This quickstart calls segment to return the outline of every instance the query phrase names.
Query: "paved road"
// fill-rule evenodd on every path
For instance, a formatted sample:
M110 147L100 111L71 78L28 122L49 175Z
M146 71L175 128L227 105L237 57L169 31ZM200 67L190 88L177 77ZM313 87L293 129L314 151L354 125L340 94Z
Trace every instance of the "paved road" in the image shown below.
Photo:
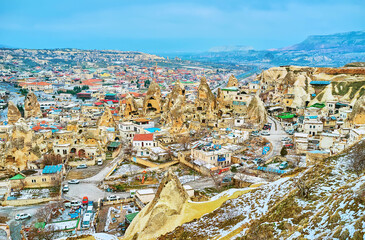
M69 192L62 195L63 198L69 200L81 200L85 195L92 201L96 201L101 198L107 197L113 193L108 193L102 190L98 187L104 179L105 177L111 170L121 159L123 155L123 150L121 150L121 153L112 161L99 172L95 175L91 177L84 179L80 180L80 184L69 184ZM125 197L129 196L129 193L118 193L117 195L121 197ZM67 184L66 180L63 184ZM84 170L87 171L87 169Z
M273 148L272 151L263 159L267 160L274 156L279 155L282 147L281 140L283 137L287 137L288 135L284 130L281 125L279 121L271 117L269 117L269 123L272 123L272 126L270 132L270 136L265 136L272 144Z
M35 205L20 207L15 207L11 206L1 207L0 210L0 215L2 216L6 216L10 219L8 223L10 228L11 236L12 240L22 240L20 232L22 225L25 226L29 224L33 221L33 218L21 221L17 221L14 219L17 214L24 213L28 213L34 216L38 209L44 206L44 204L40 204L42 205Z

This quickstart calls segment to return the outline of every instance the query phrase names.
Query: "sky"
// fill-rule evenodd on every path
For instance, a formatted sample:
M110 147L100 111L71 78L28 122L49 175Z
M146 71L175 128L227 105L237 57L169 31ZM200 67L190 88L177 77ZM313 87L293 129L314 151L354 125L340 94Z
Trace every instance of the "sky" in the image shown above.
M232 46L236 45L251 46L256 50L279 48L302 42L308 35L319 35L353 31L365 30L365 0L218 0L165 0L64 0L57 1L49 0L45 1L37 0L0 0L0 45L22 48L69 48L92 49L112 49L134 51L141 51L151 53L198 52L205 51L215 46Z

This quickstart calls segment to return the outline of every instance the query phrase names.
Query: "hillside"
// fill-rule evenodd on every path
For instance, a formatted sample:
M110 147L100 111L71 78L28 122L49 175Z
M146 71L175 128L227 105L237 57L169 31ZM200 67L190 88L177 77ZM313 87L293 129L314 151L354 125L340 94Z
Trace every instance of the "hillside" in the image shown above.
M216 210L192 222L184 224L158 239L363 239L365 232L365 175L358 176L351 171L351 159L365 156L365 141L349 149L346 153L335 157L331 157L324 160L318 160L315 164L303 170L296 176L292 177L288 176L270 184L262 186L235 199L229 200ZM307 190L307 194L302 194L301 188Z
M254 65L263 68L267 68L275 66L288 65L295 65L319 67L340 67L350 62L363 62L365 51L365 31L352 32L340 33L329 35L322 35L310 36L300 43L278 49L268 50L251 50L247 48L245 51L237 50L233 48L228 48L230 51L225 50L225 48L218 48L219 51L210 51L202 53L177 55L183 59L207 62L225 63L231 64Z
M340 33L328 35L318 35L310 36L302 42L298 44L288 47L282 49L282 50L301 51L326 50L330 51L333 50L340 50L341 52L346 51L355 51L353 52L361 51L365 51L365 31L353 31L355 32Z

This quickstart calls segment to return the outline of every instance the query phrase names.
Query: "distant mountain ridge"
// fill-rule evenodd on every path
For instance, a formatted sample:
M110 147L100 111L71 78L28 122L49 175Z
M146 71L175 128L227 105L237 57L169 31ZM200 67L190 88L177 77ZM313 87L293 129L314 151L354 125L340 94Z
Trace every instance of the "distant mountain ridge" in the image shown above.
M201 53L189 54L188 53L178 55L181 59L197 61L221 63L235 65L245 65L256 66L260 69L266 69L274 66L289 65L297 65L317 67L341 67L348 63L355 62L365 62L365 31L354 31L352 32L340 33L328 35L318 35L310 36L303 41L297 44L279 49L261 50L235 51L209 51Z
M219 46L213 47L208 50L208 52L224 52L241 51L247 51L255 49L251 46L243 46L239 45L237 46Z
M340 33L328 35L314 35L310 36L302 42L291 46L282 48L283 51L287 50L296 51L309 51L325 49L335 49L339 48L344 49L351 49L355 51L361 50L364 51L365 49L365 31L352 31L354 32Z

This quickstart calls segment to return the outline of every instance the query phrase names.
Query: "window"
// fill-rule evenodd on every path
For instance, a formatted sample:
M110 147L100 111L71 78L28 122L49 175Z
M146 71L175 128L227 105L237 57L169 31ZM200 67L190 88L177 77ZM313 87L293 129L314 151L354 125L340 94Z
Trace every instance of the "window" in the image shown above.
M42 178L42 182L46 182L46 178Z
M51 180L56 180L56 178L55 177L51 177Z
M37 181L34 179L32 179L31 182L34 183Z

